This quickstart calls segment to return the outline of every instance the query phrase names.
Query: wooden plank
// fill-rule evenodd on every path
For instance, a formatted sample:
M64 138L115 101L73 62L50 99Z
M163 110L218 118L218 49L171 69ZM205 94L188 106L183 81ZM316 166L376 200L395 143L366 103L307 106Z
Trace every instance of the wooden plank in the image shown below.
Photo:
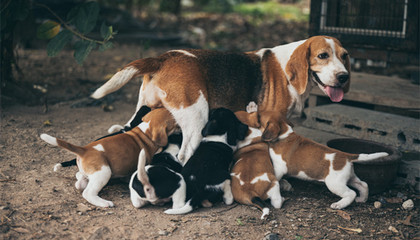
M355 72L357 73L352 73L350 91L344 95L344 99L347 100L372 104L405 109L420 109L420 86L412 83L408 80L395 77L384 76ZM326 96L318 87L314 87L311 92L311 95L320 96Z

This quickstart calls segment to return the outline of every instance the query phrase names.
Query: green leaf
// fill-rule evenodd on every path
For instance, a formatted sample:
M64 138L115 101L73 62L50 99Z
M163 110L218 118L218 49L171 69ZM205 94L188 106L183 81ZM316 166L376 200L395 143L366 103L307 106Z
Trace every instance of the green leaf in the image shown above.
M103 52L104 51L108 49L113 47L113 43L108 41L109 42L106 42L103 44L99 46L99 51Z
M59 32L61 27L60 24L54 21L49 20L40 25L37 30L37 37L40 39L50 39L56 36Z
M69 30L65 29L59 33L48 43L47 48L47 52L48 56L52 57L57 55L64 47L64 46L72 40L73 35Z
M99 7L98 3L94 2L87 2L81 6L76 16L75 21L76 28L83 34L87 34L91 32L94 28L99 14Z
M105 40L103 41L107 41L112 37L113 33L113 27L111 26L106 26L106 25L104 21L101 26L100 33L101 33L101 37Z
M82 64L91 51L96 47L96 43L91 41L88 41L83 40L76 42L76 43L74 47L75 51L74 52L74 56L78 64L82 65Z
M74 22L76 18L78 13L81 6L82 5L78 5L74 7L67 13L67 22L70 23L74 23Z

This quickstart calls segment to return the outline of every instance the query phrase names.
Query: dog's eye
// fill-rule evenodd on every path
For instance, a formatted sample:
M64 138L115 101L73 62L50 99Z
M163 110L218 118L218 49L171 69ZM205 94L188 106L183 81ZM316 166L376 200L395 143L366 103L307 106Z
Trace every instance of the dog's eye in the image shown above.
M326 59L330 56L329 55L328 53L322 53L318 55L318 58L321 59Z
M342 56L342 59L345 60L346 60L347 56L348 58L348 53L344 53Z

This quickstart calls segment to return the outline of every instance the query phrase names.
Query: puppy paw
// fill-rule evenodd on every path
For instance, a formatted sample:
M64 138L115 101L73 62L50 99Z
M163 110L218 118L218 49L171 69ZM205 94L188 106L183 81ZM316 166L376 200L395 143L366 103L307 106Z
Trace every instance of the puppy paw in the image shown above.
M255 102L251 101L251 103L250 101L246 108L246 110L248 113L257 112L258 110L258 106Z
M113 207L115 206L113 202L111 201L103 200L99 202L98 201L95 205L99 207L105 207L103 208Z
M331 204L330 207L330 208L334 209L339 210L344 208L344 206L342 206L342 204L336 202L336 203Z
M203 200L201 203L202 206L206 208L209 208L213 206L213 205L210 201L206 199L207 200Z
M120 125L114 125L110 127L107 132L110 134L115 133L113 132L117 132L123 129L124 129L124 127Z
M282 179L279 181L280 185L280 189L284 191L293 191L293 187L292 186L287 180L283 179Z
M363 203L367 201L368 199L368 197L357 197L355 200L356 202Z

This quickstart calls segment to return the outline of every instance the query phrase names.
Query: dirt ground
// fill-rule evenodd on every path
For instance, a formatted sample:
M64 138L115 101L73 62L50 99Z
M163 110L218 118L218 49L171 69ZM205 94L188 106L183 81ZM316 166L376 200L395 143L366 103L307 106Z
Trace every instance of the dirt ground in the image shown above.
M65 52L54 58L48 58L44 50L19 50L19 62L23 75L17 75L21 85L39 90L36 94L16 99L9 93L3 93L2 100L6 106L1 111L0 158L0 239L279 239L419 239L419 197L411 189L392 186L386 192L370 197L367 203L354 203L342 211L332 210L328 206L339 199L322 184L291 180L295 191L281 193L287 199L281 209L273 209L267 220L259 220L261 213L253 208L237 204L226 206L221 203L211 208L196 210L188 215L170 216L163 213L170 205L161 207L153 206L137 209L131 205L127 183L119 180L113 180L100 192L101 197L114 202L117 207L106 209L94 207L85 201L79 191L74 188L76 167L66 168L59 172L53 172L53 167L56 163L72 159L73 155L63 150L49 146L38 137L43 132L82 145L106 134L106 130L113 124L126 122L134 111L139 80L132 81L121 90L102 101L90 101L87 96L121 67L130 61L140 57L156 55L172 48L164 47L147 49L132 45L118 45L113 49L102 53L94 52L81 67L72 58L72 52ZM416 207L411 210L402 209L401 202L412 198ZM382 201L382 208L374 208L374 201Z

